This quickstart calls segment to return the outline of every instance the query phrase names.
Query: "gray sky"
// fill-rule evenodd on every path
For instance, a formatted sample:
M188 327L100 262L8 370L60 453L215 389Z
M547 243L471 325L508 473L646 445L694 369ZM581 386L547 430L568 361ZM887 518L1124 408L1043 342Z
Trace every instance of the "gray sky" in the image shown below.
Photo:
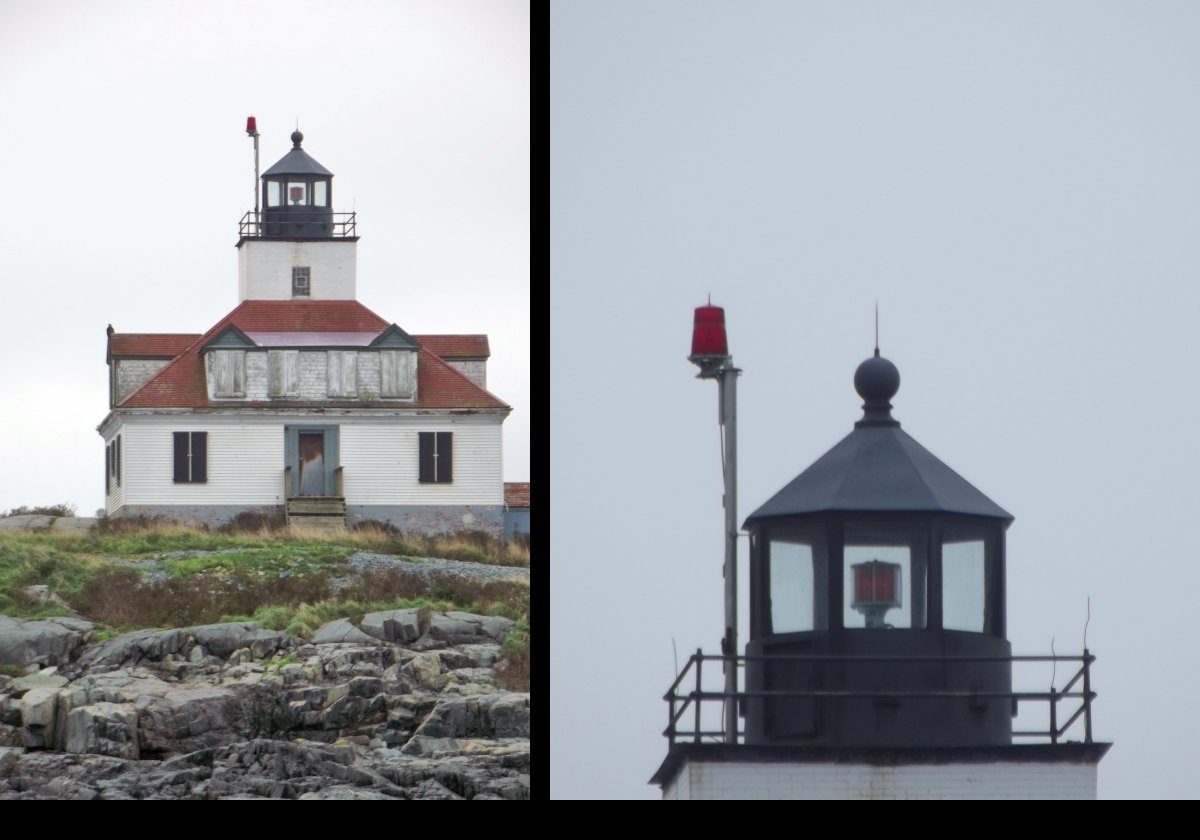
M88 516L103 503L103 444L94 429L107 413L105 326L124 332L203 332L237 305L236 224L253 204L253 146L243 131L247 115L258 117L263 170L287 153L298 117L306 150L333 172L334 210L358 210L358 300L412 333L487 333L491 339L488 388L515 408L504 426L504 479L529 478L529 133L529 5L505 0L290 2L0 2L0 155L5 173L0 204L0 270L6 302L0 307L0 378L7 393L0 421L8 480L0 485L0 508L70 501Z
M714 384L697 381L688 361L692 311L708 294L727 311L731 353L740 368L740 521L843 436L861 414L851 375L872 348L872 309L879 301L882 350L902 372L894 413L905 430L1017 518L1008 534L1008 635L1018 653L1079 652L1090 595L1097 739L1116 742L1098 772L1103 797L1195 797L1200 732L1190 724L1200 677L1191 637L1200 580L1194 525L1200 457L1193 430L1200 394L1188 371L1200 312L1200 98L1200 7L1186 3L735 3L557 2L552 7L551 596L551 784L554 797L657 797L646 782L666 753L664 691L674 676L672 641L682 660L698 647L716 653L722 622L721 484Z

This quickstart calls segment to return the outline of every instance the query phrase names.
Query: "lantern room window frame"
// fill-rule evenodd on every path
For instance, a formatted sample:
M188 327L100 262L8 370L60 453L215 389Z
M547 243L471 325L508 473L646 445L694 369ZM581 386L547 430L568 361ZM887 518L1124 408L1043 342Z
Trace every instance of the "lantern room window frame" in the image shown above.
M331 206L332 179L324 176L281 175L263 178L263 206L270 209L303 208L314 208L327 209ZM291 189L294 185L304 190L304 200L298 203L291 202Z
M1006 522L995 519L958 514L829 512L759 520L750 528L750 638L810 638L824 634L880 632L915 632L962 633L1006 638L1004 551ZM851 596L845 592L845 548L853 527L865 524L886 528L909 537L915 562L918 547L924 552L924 626L877 629L846 625L845 612ZM771 549L772 541L812 545L813 629L775 631L773 617L787 611L774 606L771 575ZM944 590L944 544L969 541L983 542L982 631L945 626L945 599L954 595ZM902 575L903 602L911 602L913 589L911 572Z

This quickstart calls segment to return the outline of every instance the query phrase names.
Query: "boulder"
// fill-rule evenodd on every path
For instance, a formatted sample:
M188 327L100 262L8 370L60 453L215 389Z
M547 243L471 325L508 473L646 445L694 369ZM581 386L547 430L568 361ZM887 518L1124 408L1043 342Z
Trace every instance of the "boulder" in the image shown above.
M418 615L419 609L406 609L371 613L366 615L360 625L362 631L378 640L392 642L414 642L420 635Z
M96 754L136 760L139 756L137 719L138 715L134 705L103 702L71 709L66 721L65 752L79 754Z
M241 648L249 648L257 658L266 658L281 648L286 647L290 638L283 632L263 629L260 622L230 622L185 628L182 632L191 636L205 648L206 652L224 659Z
M24 666L31 663L50 664L63 664L74 658L92 629L92 623L72 618L54 618L38 621L31 621L0 615L0 664Z
M506 694L502 693L482 696L457 697L440 701L414 735L427 738L529 738L529 694Z
M317 630L311 640L313 644L348 643L367 644L375 643L375 639L358 629L347 619L339 619L327 623Z

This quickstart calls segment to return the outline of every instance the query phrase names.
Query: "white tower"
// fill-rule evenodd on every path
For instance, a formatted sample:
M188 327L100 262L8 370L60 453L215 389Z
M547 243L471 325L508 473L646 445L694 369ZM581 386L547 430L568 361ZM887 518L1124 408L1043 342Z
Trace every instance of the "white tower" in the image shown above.
M300 147L304 136L297 130L291 136L293 149L261 176L262 211L248 212L241 222L239 243L239 300L354 300L356 296L356 221L354 213L333 213L332 208L332 174Z

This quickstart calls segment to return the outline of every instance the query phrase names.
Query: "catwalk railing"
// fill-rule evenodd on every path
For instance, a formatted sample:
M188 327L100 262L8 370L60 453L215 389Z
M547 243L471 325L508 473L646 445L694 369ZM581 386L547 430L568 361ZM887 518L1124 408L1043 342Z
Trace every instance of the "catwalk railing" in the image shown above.
M278 214L269 219L265 211L261 212L247 211L239 222L239 236L243 238L286 239L299 225L305 230L319 231L319 238L352 238L356 236L356 212L336 212L324 214L314 211L293 212L289 215Z
M669 705L669 722L664 734L673 745L678 741L724 740L725 732L720 728L703 728L701 711L705 704L716 705L732 700L740 705L750 698L793 698L800 699L845 698L897 700L912 698L1009 699L1015 712L1020 702L1045 702L1048 706L1047 729L1013 730L1012 737L1046 739L1056 745L1082 717L1083 743L1092 743L1091 706L1097 695L1091 688L1090 666L1096 658L1085 648L1082 655L1015 656L881 656L811 654L797 655L747 656L708 655L699 650L691 657L664 697ZM1058 663L1077 663L1079 668L1059 690L1052 682L1048 691L1020 691L998 692L958 690L893 691L873 690L799 690L741 691L731 694L723 690L710 691L703 688L703 674L708 673L723 680L723 667L704 669L704 662L723 663L732 659L740 669L748 662L883 663L986 663L1005 662L1015 665L1031 663L1054 663L1056 673ZM694 688L681 693L680 688L694 671ZM1060 711L1059 703L1075 703L1079 704ZM744 733L739 730L738 737L741 742Z

